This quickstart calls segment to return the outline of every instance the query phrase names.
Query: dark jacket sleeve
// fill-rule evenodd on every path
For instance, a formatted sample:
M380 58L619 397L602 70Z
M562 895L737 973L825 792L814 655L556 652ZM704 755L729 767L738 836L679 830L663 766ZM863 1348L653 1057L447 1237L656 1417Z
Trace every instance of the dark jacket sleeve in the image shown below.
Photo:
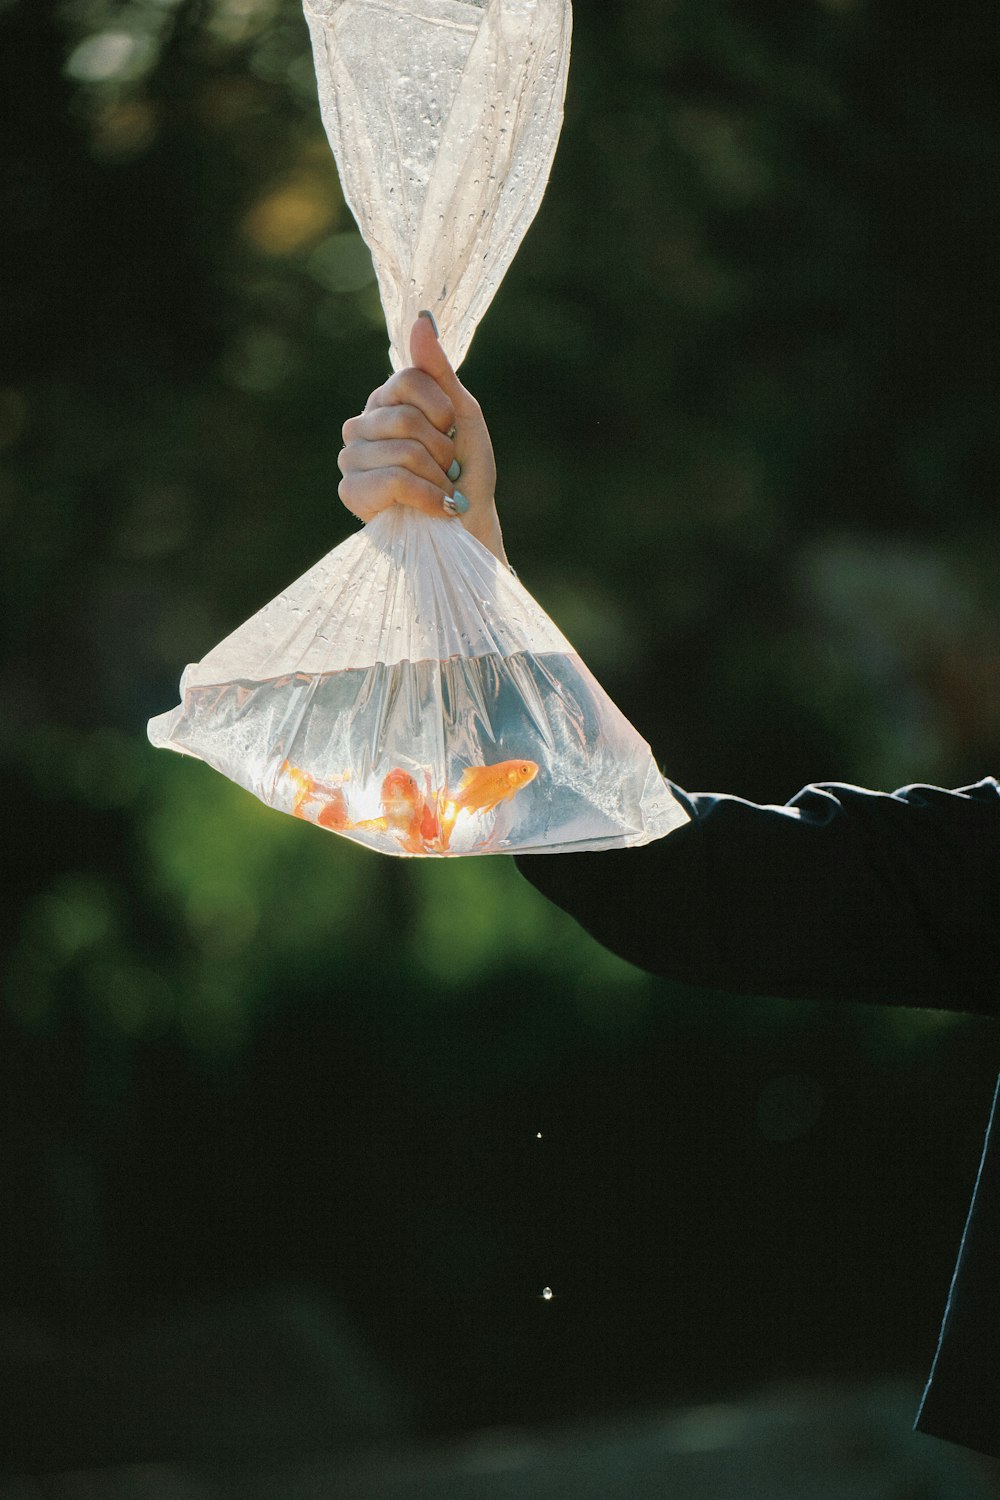
M515 861L523 875L613 952L651 972L691 984L748 994L859 1000L996 1014L1000 1002L1000 785L991 777L958 791L915 784L888 795L839 784L810 785L784 806L759 806L733 796L676 792L691 821L653 844L630 850L582 854L522 856Z

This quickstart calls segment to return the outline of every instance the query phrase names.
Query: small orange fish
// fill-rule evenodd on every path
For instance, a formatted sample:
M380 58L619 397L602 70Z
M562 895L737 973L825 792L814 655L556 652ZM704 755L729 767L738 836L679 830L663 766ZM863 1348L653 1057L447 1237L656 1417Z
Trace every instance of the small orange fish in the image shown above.
M293 815L334 831L342 831L352 826L349 820L346 800L341 789L318 781L310 775L286 760L280 770L293 782L297 789L291 810ZM310 813L309 804L319 801L323 804L314 818Z
M535 762L526 760L506 760L497 764L469 767L463 773L454 797L446 799L442 817L443 847L447 848L455 823L460 812L483 814L493 811L501 802L508 800L536 777L539 768Z
M286 760L279 769L296 787L291 810L293 815L334 831L372 831L393 833L402 851L412 854L447 853L453 829L460 813L487 814L514 795L538 775L537 763L527 760L510 760L492 765L472 766L464 771L454 797L432 793L429 773L425 773L425 787L422 791L415 776L400 767L393 768L384 778L381 789L382 816L355 822L350 821L345 796L340 787L321 782Z
M335 831L341 831L351 828L345 796L340 788L323 788L326 799L315 820L319 826Z
M385 826L397 835L402 848L409 853L426 853L440 836L440 828L434 807L427 794L421 791L415 777L401 768L395 768L386 775L382 785L381 796Z
M497 764L469 767L464 771L452 803L457 809L475 813L485 813L493 810L503 801L508 800L538 775L538 764L529 760L509 760Z

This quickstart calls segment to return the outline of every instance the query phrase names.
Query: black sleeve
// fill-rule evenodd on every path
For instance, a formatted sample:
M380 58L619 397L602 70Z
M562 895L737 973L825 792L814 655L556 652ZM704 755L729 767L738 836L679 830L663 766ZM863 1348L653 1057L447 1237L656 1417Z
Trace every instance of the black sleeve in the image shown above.
M520 873L610 950L653 973L697 985L747 994L859 1000L996 1014L1000 1008L1000 785L991 778L954 792L917 784L888 795L839 784L810 785L784 806L759 806L733 796L676 792L691 821L655 843L634 850L518 857Z

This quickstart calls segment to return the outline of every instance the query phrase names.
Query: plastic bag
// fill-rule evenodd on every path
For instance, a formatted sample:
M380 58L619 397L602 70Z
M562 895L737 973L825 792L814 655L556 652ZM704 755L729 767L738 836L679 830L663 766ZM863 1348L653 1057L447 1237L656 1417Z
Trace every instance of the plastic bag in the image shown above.
M303 0L312 40L322 118L338 165L343 194L372 253L396 370L407 365L407 333L421 308L433 310L443 344L456 370L541 201L560 133L570 51L571 11L569 0L347 0Z
M685 818L660 776L646 745L604 693L570 645L522 586L463 527L392 508L324 559L183 676L181 708L150 722L152 742L199 756L269 804L391 854L434 855L619 847L655 838Z
M389 854L412 856L601 849L649 842L686 820L639 735L613 705L565 638L516 579L458 523L397 506L378 515L183 675L180 707L149 722L152 743L203 759L271 805ZM322 110L346 196L373 254L397 369L404 363L407 329L421 307L434 309L443 344L456 367L541 200L560 128L570 34L569 0L337 0L307 0Z

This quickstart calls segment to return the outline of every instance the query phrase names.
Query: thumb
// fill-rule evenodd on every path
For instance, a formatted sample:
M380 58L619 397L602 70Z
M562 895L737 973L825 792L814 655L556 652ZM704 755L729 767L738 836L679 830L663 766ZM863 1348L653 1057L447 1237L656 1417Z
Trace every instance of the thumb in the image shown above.
M410 355L413 366L429 374L452 400L464 392L438 337L436 324L431 313L422 311L415 320L410 335Z

